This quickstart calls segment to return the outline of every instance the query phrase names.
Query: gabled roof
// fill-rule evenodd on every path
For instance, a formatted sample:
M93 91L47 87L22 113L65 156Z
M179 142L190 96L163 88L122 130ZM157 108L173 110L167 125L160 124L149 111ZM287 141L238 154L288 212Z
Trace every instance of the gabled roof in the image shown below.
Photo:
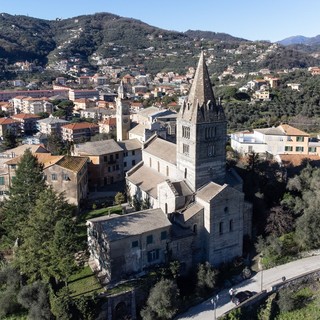
M23 154L26 150L27 149L31 149L29 150L33 153L48 153L50 152L46 149L45 149L43 145L31 145L25 144L15 148L9 149L2 153L7 154L13 154L17 156L23 155Z
M44 167L43 168L45 169L55 164L65 156L56 156L52 155L49 153L35 153L34 155L36 156L40 164L41 163L42 163Z
M278 127L283 130L286 134L286 135L293 136L309 136L309 134L303 131L291 126L287 124L283 124Z
M85 157L69 156L64 156L64 157L60 159L56 164L64 168L72 171L77 173L78 172L81 170L88 160L89 159Z
M176 164L176 146L175 144L168 141L162 139L156 136L152 136L148 141L147 140L144 146L144 153L148 153L161 159L167 162L172 164Z
M110 117L106 119L100 122L99 121L99 125L104 125L115 126L116 124L116 118L114 117Z
M287 124L281 124L280 126L274 127L258 129L254 129L254 131L267 135L273 135L292 136L309 136L309 134L305 132L291 126Z
M16 114L11 117L14 119L40 119L41 117L37 115L31 114L19 113L21 114Z
M197 197L207 202L208 202L212 199L224 189L228 186L226 184L222 185L217 184L213 182L210 182L199 190L197 193Z
M106 216L88 220L88 222L94 223L98 223L101 225L103 232L109 242L120 240L124 238L143 234L151 231L170 227L171 224L167 217L161 209L149 209L143 211L112 217Z
M131 129L129 130L129 134L137 135L138 136L143 137L146 129L147 129L147 126L146 126L142 124L139 124L137 125Z
M144 191L155 199L157 199L157 185L163 182L168 178L157 172L157 171L146 166L141 162L139 166L139 164L128 172L127 179L132 183L138 186L139 186L140 189Z
M183 217L185 222L192 218L195 215L200 212L203 208L204 207L195 202L194 202L184 211L183 212Z
M87 128L89 129L94 128L98 129L100 127L96 124L87 122L80 122L78 123L72 123L62 126L62 128L74 130L86 129Z
M128 151L140 149L142 148L142 143L137 139L131 139L127 140L119 141L118 144L124 149L122 150Z
M65 156L54 156L49 153L33 153L34 156L36 156L39 162L39 163L43 164L43 168L45 169L55 164L61 159ZM22 155L19 156L14 158L6 162L7 165L15 165L19 163L22 157Z
M285 132L278 127L272 127L270 128L254 129L254 131L267 135L277 135L284 136L286 135Z
M94 155L103 155L110 154L123 151L123 150L118 144L115 140L111 139L107 140L97 141L82 143L84 144L75 144L74 149L77 154Z
M49 153L33 153L37 158L39 162L39 163L43 164L43 169L45 169L51 166L56 164L67 169L77 173L78 172L80 171L87 161L89 159L84 157L62 156L56 156L52 155ZM19 156L14 158L6 162L7 165L19 164L22 155Z
M19 123L19 121L9 118L0 118L0 125L6 125L15 123Z
M157 113L161 111L163 111L158 108L159 107L151 106L152 107L148 107L143 109L138 112L138 115L145 117L149 117L149 116Z

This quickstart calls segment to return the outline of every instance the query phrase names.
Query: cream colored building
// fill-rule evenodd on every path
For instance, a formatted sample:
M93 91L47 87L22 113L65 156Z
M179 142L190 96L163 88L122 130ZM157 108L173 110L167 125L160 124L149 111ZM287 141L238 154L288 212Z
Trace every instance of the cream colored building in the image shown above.
M238 132L231 135L231 147L240 154L245 154L253 152L258 153L268 153L273 155L282 154L315 154L317 151L309 140L309 134L291 126L286 124L283 124L276 127L261 129L254 129L253 132Z
M78 206L87 198L88 192L88 183L87 158L81 157L59 156L54 156L49 153L33 153L43 165L43 173L47 184L53 187L54 190L58 193L63 193L67 201L71 204ZM0 176L0 195L2 192L5 196L9 190L12 180L15 176L15 172L19 164L21 155L10 160L7 160L2 168L2 172Z

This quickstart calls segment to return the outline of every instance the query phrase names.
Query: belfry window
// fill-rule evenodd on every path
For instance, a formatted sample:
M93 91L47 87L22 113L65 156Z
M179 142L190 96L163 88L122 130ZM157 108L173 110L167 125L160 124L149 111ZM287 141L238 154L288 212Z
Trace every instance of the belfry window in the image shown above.
M190 139L190 127L184 126L182 126L182 137L185 138Z
M205 128L205 139L211 139L216 136L216 127L209 127Z
M214 145L208 145L207 153L208 157L213 157L214 155Z
M189 145L185 144L183 144L183 153L187 155L189 155Z
M219 225L219 234L222 235L223 233L223 222L220 222Z
M232 218L229 222L229 231L232 232L233 230L233 220Z

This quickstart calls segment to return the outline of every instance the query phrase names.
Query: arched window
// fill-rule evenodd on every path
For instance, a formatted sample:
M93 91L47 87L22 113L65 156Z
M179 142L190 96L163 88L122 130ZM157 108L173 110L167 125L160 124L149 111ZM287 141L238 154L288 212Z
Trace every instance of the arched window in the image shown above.
M229 222L229 231L232 232L233 230L233 220L232 218Z
M190 127L184 126L182 126L182 137L185 138L190 139Z
M214 145L208 145L207 152L208 157L213 157L214 155Z
M220 222L219 225L219 234L222 235L223 233L223 222Z
M193 233L196 234L197 234L197 224L194 224L193 227Z

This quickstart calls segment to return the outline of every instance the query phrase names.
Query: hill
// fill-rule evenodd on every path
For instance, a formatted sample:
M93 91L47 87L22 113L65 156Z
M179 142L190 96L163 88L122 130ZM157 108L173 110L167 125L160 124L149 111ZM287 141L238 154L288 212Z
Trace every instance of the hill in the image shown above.
M253 42L226 34L207 31L191 30L184 32L169 31L149 25L139 20L123 17L108 13L99 13L91 15L84 15L68 19L46 20L23 16L15 16L3 13L0 16L0 66L10 65L17 61L35 61L44 66L63 72L57 65L64 61L74 64L76 60L81 62L81 67L86 67L94 72L102 65L117 65L121 66L140 65L144 67L147 72L154 73L171 70L181 73L186 71L189 66L194 66L201 47L209 51L211 63L209 67L211 72L220 73L229 66L233 66L239 72L255 71L265 67L274 68L282 68L318 65L318 60L311 56L309 52L284 47L266 42Z
M241 38L234 37L228 34L224 33L218 33L209 31L193 30L187 30L185 33L188 37L193 38L198 40L203 39L209 40L226 41L235 42L244 41L248 41L248 40Z
M300 35L296 36L294 36L278 41L278 43L284 45L284 46L293 45L303 44L304 45L320 45L320 35L318 35L314 37L307 37Z

